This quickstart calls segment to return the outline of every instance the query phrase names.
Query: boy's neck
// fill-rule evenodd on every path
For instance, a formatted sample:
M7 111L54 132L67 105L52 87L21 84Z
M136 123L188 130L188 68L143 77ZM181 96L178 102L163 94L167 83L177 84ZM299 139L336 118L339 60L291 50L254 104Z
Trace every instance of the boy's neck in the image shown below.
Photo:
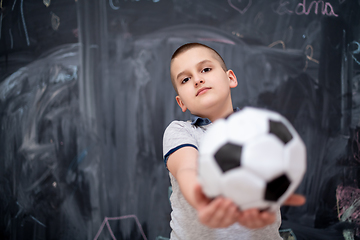
M219 119L228 117L229 115L233 113L234 110L232 104L228 104L227 106L218 107L217 109L209 109L207 113L203 116L198 116L203 118L207 118L212 122L214 122Z

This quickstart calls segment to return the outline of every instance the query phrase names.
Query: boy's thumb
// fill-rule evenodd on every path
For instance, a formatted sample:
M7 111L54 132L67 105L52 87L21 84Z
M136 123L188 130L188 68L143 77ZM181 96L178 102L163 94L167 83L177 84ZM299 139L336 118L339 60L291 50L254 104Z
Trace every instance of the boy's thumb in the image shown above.
M195 199L198 204L198 205L203 206L208 204L211 200L212 199L210 199L204 194L200 185L198 183L195 187Z

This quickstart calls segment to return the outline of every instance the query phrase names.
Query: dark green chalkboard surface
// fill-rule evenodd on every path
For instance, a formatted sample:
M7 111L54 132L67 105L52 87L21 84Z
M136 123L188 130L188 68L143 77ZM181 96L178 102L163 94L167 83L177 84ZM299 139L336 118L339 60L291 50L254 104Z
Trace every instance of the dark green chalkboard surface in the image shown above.
M307 147L308 168L304 178L297 192L306 195L307 201L303 207L282 207L282 228L283 238L303 240L360 239L360 2L356 0L156 0L7 0L2 0L0 7L0 239L24 240L47 239L167 239L170 233L169 178L162 159L162 133L173 119L186 120L190 116L177 106L169 75L169 59L176 48L187 42L201 42L214 48L222 55L227 65L237 74L239 85L232 91L234 107L253 106L275 110L287 117L302 137Z

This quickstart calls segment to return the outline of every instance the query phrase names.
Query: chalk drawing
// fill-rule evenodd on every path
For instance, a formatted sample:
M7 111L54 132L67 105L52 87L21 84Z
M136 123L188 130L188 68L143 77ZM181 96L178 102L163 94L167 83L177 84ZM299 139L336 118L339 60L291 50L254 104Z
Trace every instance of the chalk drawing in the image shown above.
M12 11L13 11L16 3L16 0L15 0L12 7Z
M2 7L3 0L1 0L0 5L0 9L1 13L0 18L0 40L1 38L1 34L2 30L1 32L2 26L3 12L3 5Z
M279 231L280 235L283 239L284 240L296 240L296 237L294 233L291 229L280 229Z
M289 14L293 14L293 11L288 9L288 8L285 6L289 4L289 1L280 0L278 7L275 10L274 7L275 6L277 5L272 5L273 9L274 12L280 15Z
M46 225L45 225L38 220L34 217L31 215L30 216L33 220L39 224L44 227L46 227Z
M157 236L155 240L169 240L169 238L166 238L161 236Z
M360 144L359 140L360 138L359 133L357 130L355 133L356 135L354 137L354 143L352 145L352 150L354 159L358 162L360 162Z
M338 219L341 221L348 221L356 224L357 226L355 229L355 234L358 235L360 234L360 189L353 187L349 186L345 186L339 185L336 190L337 209L338 213ZM345 234L349 235L349 233Z
M284 34L283 38L284 40L284 42L289 42L291 41L293 37L293 31L294 33L293 28L292 26L289 26Z
M9 30L10 41L11 45L11 49L13 49L13 35L12 37L11 27Z
M277 40L279 41L276 41L272 43L269 45L267 46L270 48L271 48L279 44L281 44L283 49L287 48L285 47L285 43L281 40Z
M78 29L76 28L77 29L73 29L72 32L74 36L74 37L78 38Z
M261 12L259 12L255 17L253 23L254 21L254 25L255 25L259 28L263 25L264 21L264 14Z
M350 44L354 44L355 45L357 49L356 49L352 51L351 52L352 57L355 62L360 65L360 61L353 55L358 54L360 54L360 46L359 42L354 41L349 44L350 47Z
M235 45L235 43L233 41L225 39L208 38L207 38L198 38L198 40L203 41L218 42L224 43L228 44Z
M229 5L240 13L243 14L249 9L252 4L252 0L247 0L248 2L248 3L245 7L241 8L240 6L234 6L239 4L236 3L240 3L243 1L241 0L236 0L238 1L232 0L228 0Z
M51 19L52 27L55 31L58 30L58 29L60 25L60 18L55 14L51 12Z
M109 0L109 4L112 9L114 10L118 10L119 8L119 7L114 5L113 0Z
M233 30L232 34L240 38L244 38L244 36L238 32L234 31Z
M30 45L30 43L27 31L27 29L24 16L23 9L23 0L21 0L21 4L20 8L22 19L22 21L23 25L26 38L27 44L29 47Z
M313 58L313 53L314 51L312 46L311 45L307 45L305 49L306 59L305 67L304 67L303 71L307 71L306 70L308 66L308 61L311 61L316 63L319 64L319 61Z
M35 222L44 227L46 227L46 225L41 222L33 216L31 215L29 215ZM19 206L19 210L16 216L15 217L15 218L19 217L20 213L23 211L23 207L17 202L15 203Z
M1 10L3 9L1 7L0 9L1 13L0 18L0 41L1 39L1 33L2 31L1 32L2 26L2 24L3 14Z
M43 0L44 5L47 7L49 7L51 2L51 0Z
M109 231L112 238L113 239L115 240L116 239L113 233L109 224L109 221L116 220L121 220L131 218L135 219L137 225L142 236L144 240L147 240L147 238L145 235L141 225L136 215L125 215L127 216L113 217L105 217L103 222L101 225L99 230L94 239L95 240L97 240L103 229L105 225L106 225Z
M70 171L74 171L80 164L85 158L88 154L88 150L86 149L84 150L78 155L73 159L68 168L68 172Z

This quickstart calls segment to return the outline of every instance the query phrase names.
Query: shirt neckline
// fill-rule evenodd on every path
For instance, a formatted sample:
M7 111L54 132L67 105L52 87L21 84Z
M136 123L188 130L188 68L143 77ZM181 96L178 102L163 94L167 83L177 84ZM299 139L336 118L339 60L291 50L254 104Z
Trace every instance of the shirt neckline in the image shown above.
M204 126L209 124L212 122L207 118L202 118L198 116L194 115L191 115L191 125L198 126ZM235 113L236 112L237 112L241 110L239 107L237 107L233 109Z

